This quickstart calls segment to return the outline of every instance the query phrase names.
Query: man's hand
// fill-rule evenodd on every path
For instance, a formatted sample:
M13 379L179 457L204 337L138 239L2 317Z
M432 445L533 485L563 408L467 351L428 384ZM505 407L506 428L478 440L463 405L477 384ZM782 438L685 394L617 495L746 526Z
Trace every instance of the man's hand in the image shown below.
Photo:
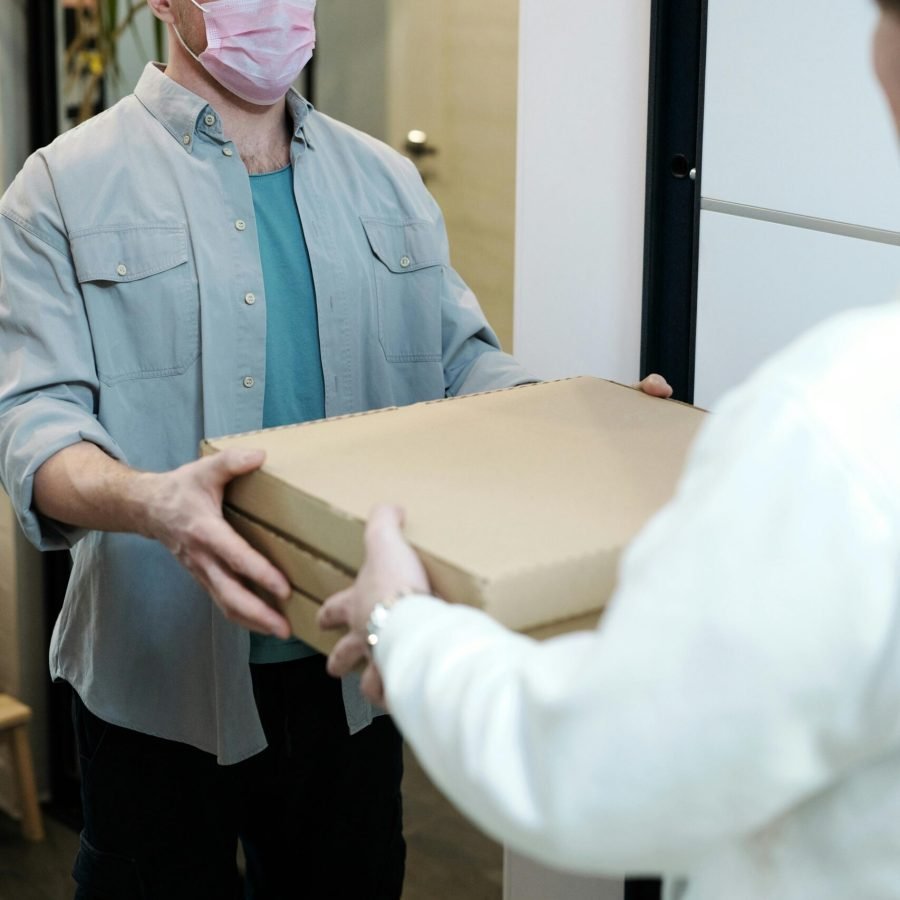
M264 462L264 452L229 450L164 473L139 472L113 459L93 443L83 442L69 446L49 458L35 473L34 502L39 514L70 526L110 532L134 533L161 541L179 559L209 593L229 619L255 631L289 637L290 629L286 619L245 587L248 581L269 594L278 603L290 597L290 586L285 577L232 530L223 518L222 505L225 487L233 478L256 470Z
M640 382L633 387L651 396L666 399L672 398L673 390L664 377L657 374L650 374Z
M291 588L285 576L235 532L224 519L222 509L225 487L236 477L257 470L265 460L264 451L241 451L230 449L162 474L141 474L135 488L145 505L146 515L141 532L166 546L212 597L227 619L254 631L286 638L290 637L290 627L286 618L249 590L247 584L254 585L281 603L290 598Z
M335 647L328 660L328 672L338 678L348 673L362 660L369 658L366 625L376 603L395 599L401 592L410 591L426 594L431 591L428 579L421 562L402 534L403 512L398 507L380 506L373 511L365 533L366 559L354 585L330 598L319 613L319 624L324 630L346 626L350 631ZM384 706L382 679L371 660L362 677L362 691L371 701Z

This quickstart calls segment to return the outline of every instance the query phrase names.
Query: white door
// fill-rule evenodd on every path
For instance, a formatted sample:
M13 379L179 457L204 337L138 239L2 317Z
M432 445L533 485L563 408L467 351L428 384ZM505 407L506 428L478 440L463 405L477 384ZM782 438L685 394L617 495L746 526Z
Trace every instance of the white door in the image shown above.
M889 300L900 281L900 180L894 130L871 67L871 35L878 13L876 5L810 0L710 0L709 7L697 321L695 402L706 407L751 373L765 358L826 317L847 308Z

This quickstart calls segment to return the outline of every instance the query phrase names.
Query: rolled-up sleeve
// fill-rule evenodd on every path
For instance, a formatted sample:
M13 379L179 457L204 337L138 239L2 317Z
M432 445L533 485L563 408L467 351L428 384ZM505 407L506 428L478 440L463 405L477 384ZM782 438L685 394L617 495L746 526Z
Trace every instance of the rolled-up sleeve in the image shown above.
M0 479L10 497L27 538L40 549L63 549L75 543L83 533L39 516L33 506L33 475L47 459L66 447L84 441L96 444L113 458L122 459L123 453L97 419L98 383L90 331L62 217L56 202L52 181L40 153L32 157L0 203L0 360Z

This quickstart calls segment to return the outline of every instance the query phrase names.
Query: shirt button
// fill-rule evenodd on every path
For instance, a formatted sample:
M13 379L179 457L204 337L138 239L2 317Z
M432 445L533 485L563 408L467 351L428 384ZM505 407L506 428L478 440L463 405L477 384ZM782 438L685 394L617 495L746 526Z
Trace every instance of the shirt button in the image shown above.
M404 255L400 260L400 266L405 269L410 267L411 261L409 257Z
M238 231L242 232L246 230L246 223L243 219L239 219L235 221L235 227Z
M185 146L187 146L191 144L192 139L190 134L184 134L182 138L182 141Z
M127 275L128 271L126 265L120 263L116 269L117 274L121 277Z
M227 157L231 157L233 156L233 152L232 148L228 147L224 147L222 153Z
M204 121L207 126L212 126L216 123L216 119L214 115L210 114L205 114Z
M248 389L254 387L255 381L252 376L246 376L243 380L243 386Z
M256 295L252 292L247 292L244 297L244 302L248 305L254 305L256 301Z

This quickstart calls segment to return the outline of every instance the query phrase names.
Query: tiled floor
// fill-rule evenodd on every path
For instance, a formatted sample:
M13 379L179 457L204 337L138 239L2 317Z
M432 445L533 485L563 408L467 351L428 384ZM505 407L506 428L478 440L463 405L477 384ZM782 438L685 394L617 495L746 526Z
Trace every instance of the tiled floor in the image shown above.
M470 826L436 791L408 753L405 786L405 818L408 847L407 876L403 900L498 900L502 895L502 849ZM69 872L78 842L75 832L46 816L47 840L41 844L30 844L21 839L17 824L0 814L0 900L71 900L74 888Z

